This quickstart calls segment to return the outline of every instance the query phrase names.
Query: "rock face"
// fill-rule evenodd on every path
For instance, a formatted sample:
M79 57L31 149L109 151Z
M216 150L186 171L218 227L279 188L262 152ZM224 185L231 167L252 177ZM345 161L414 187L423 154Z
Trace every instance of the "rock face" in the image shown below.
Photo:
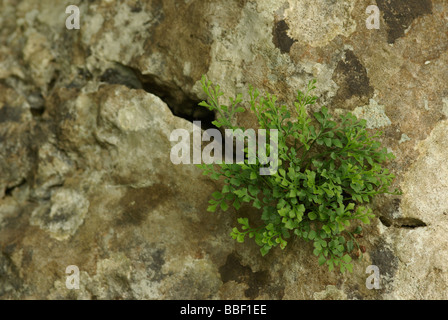
M368 1L275 1L173 1L145 0L107 1L10 1L0 4L0 262L0 299L413 299L448 299L448 137L448 3L436 0L376 1L380 12L380 29L366 29ZM378 197L371 206L378 218L366 228L360 243L367 248L363 260L355 262L354 273L342 275L317 266L310 244L292 240L285 251L275 250L262 258L255 243L238 244L228 237L237 217L233 212L211 214L206 211L209 195L220 187L193 165L174 165L170 160L170 133L176 129L193 130L191 120L201 120L207 126L214 116L196 104L204 98L199 81L204 73L228 94L245 93L249 84L277 95L282 102L292 104L297 90L314 77L318 82L319 105L327 105L334 115L350 111L368 120L368 128L384 130L383 143L398 157L389 166L403 195ZM80 29L65 29L66 7L71 4L80 7ZM66 285L66 268L71 265L79 267L79 290L69 290ZM367 289L367 266L376 265L380 272L380 289ZM234 120L249 128L256 125L249 111ZM258 214L252 208L241 208L251 214Z

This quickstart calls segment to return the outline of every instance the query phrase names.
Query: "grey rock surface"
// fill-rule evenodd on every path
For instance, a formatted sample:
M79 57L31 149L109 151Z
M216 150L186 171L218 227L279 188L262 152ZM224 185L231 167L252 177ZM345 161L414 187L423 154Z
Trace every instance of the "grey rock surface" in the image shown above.
M5 0L0 7L0 299L448 299L448 137L448 2L439 0L376 1L381 13L379 30L366 29L368 1L291 0L173 1L145 0L97 1ZM238 244L228 236L238 217L234 211L212 214L206 211L210 194L220 187L193 165L173 165L170 160L170 133L177 128L192 131L191 119L209 120L214 116L196 104L204 98L199 81L204 73L228 94L246 93L248 85L276 94L283 103L292 104L297 91L314 77L318 82L319 105L327 105L334 115L350 111L367 119L370 130L383 129L382 143L398 157L388 166L397 176L394 186L404 191L402 196L379 196L371 205L378 218L364 230L361 242L366 249L363 260L355 262L354 273L342 275L317 266L311 244L293 240L284 251L276 250L262 258L255 243ZM78 6L82 16L80 30L65 29L66 8L70 3ZM80 290L68 290L65 269L72 264L80 269ZM377 265L381 275L380 290L366 288L367 266ZM248 111L234 120L247 127L255 127L256 120ZM256 209L243 207L244 214L257 215Z

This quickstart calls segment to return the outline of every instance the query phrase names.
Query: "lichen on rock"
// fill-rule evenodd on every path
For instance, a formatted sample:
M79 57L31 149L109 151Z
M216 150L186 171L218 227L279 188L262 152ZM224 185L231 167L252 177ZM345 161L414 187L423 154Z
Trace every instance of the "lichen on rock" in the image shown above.
M380 12L380 30L368 30L365 26L367 1L299 0L233 1L120 1L72 1L81 11L81 30L69 30L64 27L66 2L27 0L0 3L0 258L0 299L446 299L448 290L447 185L448 47L448 7L445 1L376 1ZM356 264L353 274L340 275L315 266L312 244L291 240L287 249L261 257L257 246L236 244L229 236L235 215L206 212L210 194L221 187L220 182L210 181L193 165L174 165L170 160L170 134L175 128L192 132L192 119L210 124L214 117L196 104L202 99L200 80L204 73L229 96L247 92L248 84L276 95L282 104L293 105L297 92L312 78L318 79L318 105L326 105L332 115L349 112L366 119L369 130L383 130L382 144L397 156L387 167L396 175L395 186L403 190L403 196L379 196L371 205L378 218L366 228L360 241L366 250L363 259ZM370 290L365 286L368 265L379 266L382 289ZM80 268L80 290L68 290L65 284L69 264ZM249 110L233 120L245 127L256 127L256 121ZM246 215L256 217L260 213L253 208L242 207Z

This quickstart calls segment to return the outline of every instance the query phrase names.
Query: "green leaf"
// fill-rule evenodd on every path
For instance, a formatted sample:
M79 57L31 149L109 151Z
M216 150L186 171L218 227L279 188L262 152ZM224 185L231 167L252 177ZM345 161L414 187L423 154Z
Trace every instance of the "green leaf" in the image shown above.
M212 120L212 124L218 128L222 127L222 126L221 122L214 120L213 122Z
M260 250L260 251L262 255L263 256L264 256L270 251L271 247L272 246L266 245L264 245Z
M294 224L293 220L286 220L285 224L285 228L290 229L288 230L293 230L295 228L295 224Z
M233 202L233 207L237 210L239 210L241 206L241 202L237 199Z
M227 203L223 201L224 202L221 202L220 206L222 211L227 211L227 210L229 207Z
M352 240L348 240L350 241L347 241L346 245L347 249L347 252L352 252L354 248L354 244Z
M325 265L326 259L324 256L325 255L320 255L318 262L321 267L324 263Z
M316 119L319 123L322 123L323 122L323 118L324 118L322 114L320 113L322 112L315 112L314 115Z
M232 179L231 177L230 183L238 187L238 186L242 185L241 184L240 180L234 177Z
M360 219L364 224L370 224L370 221L368 217L366 216L361 216Z
M316 213L313 212L309 212L308 215L309 219L313 221L317 219L317 217Z
M212 196L217 200L219 200L223 198L223 196L221 192L217 191L213 193Z
M332 272L334 269L334 264L332 260L328 260L329 272Z
M240 198L242 198L246 196L247 194L247 189L245 188L241 188L243 189L235 190L234 189L234 194L238 196Z
M360 226L358 226L354 231L353 233L356 234L361 234L362 232L362 227Z
M261 190L257 187L253 185L249 185L248 187L249 193L253 196L257 196L260 191Z
M210 176L211 178L215 180L219 180L220 176L220 174L216 172L214 174L213 172Z
M239 224L246 226L249 226L249 223L248 218L238 218L237 220Z
M332 139L332 142L335 146L339 148L343 148L343 146L340 140L338 139Z
M320 240L320 243L323 248L326 248L328 244L327 243L325 240Z
M353 265L349 263L350 264L346 264L345 266L347 270L351 273L353 273Z
M258 209L261 209L262 207L261 201L259 199L256 199L255 201L254 199L253 206L254 207Z
M352 260L352 258L347 254L343 256L342 259L345 263L350 263Z
M213 205L208 206L207 211L210 212L215 212L216 210L217 205L215 204Z

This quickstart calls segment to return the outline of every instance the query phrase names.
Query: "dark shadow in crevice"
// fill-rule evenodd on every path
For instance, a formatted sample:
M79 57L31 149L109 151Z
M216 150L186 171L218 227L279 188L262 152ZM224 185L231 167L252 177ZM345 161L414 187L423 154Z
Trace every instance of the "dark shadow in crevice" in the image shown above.
M139 75L139 78L142 83L144 90L157 96L166 103L175 116L177 116L191 122L196 121L201 121L201 128L205 130L211 128L216 128L212 123L215 119L215 113L204 107L198 105L202 100L196 97L187 95L180 89L158 82L157 79L151 76L147 76Z
M42 116L45 111L45 107L41 107L43 108L30 108L30 111L33 117L38 118Z
M28 182L24 179L19 182L19 183L5 189L4 196L6 197L11 196L13 195L13 191L17 188L19 188L27 183Z
M382 216L378 218L382 224L387 227L392 227L408 229L413 229L427 226L428 225L421 220L416 218L402 218L390 219L384 216Z
M289 53L292 46L296 41L290 37L289 36L287 32L289 29L289 27L285 20L281 20L276 22L272 32L273 36L273 42L276 47L279 48L282 53Z
M15 91L19 94L26 98L26 100L29 106L29 110L32 116L39 118L41 117L45 110L45 99L39 89L32 89L33 85L29 80L25 80L13 75L5 79L0 80L0 84L1 84ZM13 121L19 122L21 118L21 112L19 108L15 108L19 118ZM0 123L9 119L3 115L0 115ZM5 109L5 106L2 108L0 109ZM4 113L6 109L2 111Z
M144 75L137 69L125 66L117 63L112 67L107 69L100 77L100 81L111 84L119 84L124 85L132 89L142 89L158 97L167 104L170 109L175 116L180 117L191 122L196 121L201 121L201 128L205 130L211 128L216 128L212 123L215 119L215 113L204 107L198 105L202 100L192 94L185 93L180 87L171 82L162 81L155 75Z
M413 229L421 227L425 227L428 225L421 220L416 218L400 218L398 219L394 219L394 224L396 227L409 229Z
M391 219L389 219L384 216L380 216L379 219L382 224L386 227L390 227L392 226L392 222L389 220Z
M284 286L277 286L272 283L269 273L265 270L253 272L250 266L244 266L241 262L241 257L236 253L234 252L229 254L227 258L226 263L219 268L219 273L224 284L230 281L238 283L245 283L249 287L245 291L245 296L250 299L255 299L262 293L267 293L276 298L279 299L283 298L284 294Z

